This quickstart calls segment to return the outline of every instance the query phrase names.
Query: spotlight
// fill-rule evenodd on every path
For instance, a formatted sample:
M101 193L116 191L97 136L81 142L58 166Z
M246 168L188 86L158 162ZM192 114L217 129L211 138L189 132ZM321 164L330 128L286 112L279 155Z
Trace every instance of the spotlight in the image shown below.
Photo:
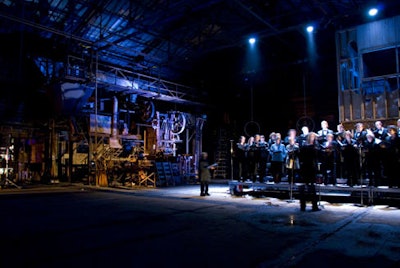
M370 8L368 12L369 16L376 16L378 12L378 9L376 8Z
M253 45L256 41L256 39L254 38L249 38L249 44Z
M308 33L309 33L313 32L314 28L311 24L310 26L307 26L306 29Z

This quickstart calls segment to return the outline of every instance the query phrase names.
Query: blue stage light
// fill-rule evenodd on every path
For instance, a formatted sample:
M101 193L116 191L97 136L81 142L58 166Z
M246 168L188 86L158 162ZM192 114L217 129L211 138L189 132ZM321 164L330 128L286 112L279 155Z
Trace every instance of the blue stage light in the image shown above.
M368 15L371 16L376 16L378 12L378 9L376 8L371 8L370 10L369 8Z
M256 41L256 39L254 38L249 38L249 44L253 45Z

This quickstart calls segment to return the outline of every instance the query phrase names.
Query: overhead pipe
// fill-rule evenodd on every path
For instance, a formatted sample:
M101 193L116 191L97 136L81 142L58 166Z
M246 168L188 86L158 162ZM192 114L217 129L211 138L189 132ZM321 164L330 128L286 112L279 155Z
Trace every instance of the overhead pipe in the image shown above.
M118 129L117 125L118 121L118 100L116 96L114 96L113 99L113 104L112 121L112 130L111 134L112 138L116 138L117 137Z
M116 96L114 96L113 99L113 110L112 114L111 131L110 143L110 147L115 148L122 148L121 144L119 142L117 137L118 135L118 115L119 117L118 110L118 100Z

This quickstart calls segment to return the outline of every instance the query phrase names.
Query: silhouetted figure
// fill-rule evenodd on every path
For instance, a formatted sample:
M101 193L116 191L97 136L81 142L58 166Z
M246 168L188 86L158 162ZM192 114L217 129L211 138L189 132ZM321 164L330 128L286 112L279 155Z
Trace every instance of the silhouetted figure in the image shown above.
M317 141L317 137L316 133L310 132L307 136L305 143L300 147L299 157L300 161L300 165L301 181L303 184L299 186L300 200L300 210L305 212L306 206L306 202L311 200L312 206L312 210L317 211L319 210L317 202L317 198L315 185L316 177L318 166L318 156L319 146Z
M258 172L259 180L260 182L264 182L264 178L266 177L267 173L267 163L269 155L269 152L268 143L265 139L265 137L264 135L260 135L260 140L258 144L257 143L257 148L259 152L259 157Z
M383 142L383 144L385 151L385 159L384 172L387 178L387 181L390 188L394 187L400 187L400 183L399 172L398 173L400 162L400 138L397 131L397 126L391 125L388 128L389 136L387 136Z
M343 168L342 172L344 177L347 178L347 185L352 186L356 183L360 173L360 156L358 152L360 148L358 143L353 137L352 133L349 131L345 131L345 138L340 144L341 151L343 159Z
M320 156L319 158L321 162L321 173L322 173L324 177L324 181L325 185L330 184L336 184L336 169L338 157L338 144L336 140L334 140L334 135L330 133L326 135L326 140L321 144L320 145Z
M246 157L247 151L246 153L247 148L246 137L244 136L240 136L239 141L236 145L234 151L234 156L236 169L237 179L239 181L245 181L245 177L247 172L246 165Z
M246 159L247 165L246 163L247 169L247 178L254 182L256 181L257 166L256 163L256 150L257 150L254 136L250 136L247 143L247 152Z
M364 158L362 169L362 173L364 178L369 180L369 185L376 187L380 185L381 181L381 172L382 174L380 154L381 149L379 144L382 140L377 139L372 131L368 131L366 140L364 144L362 149L362 153Z

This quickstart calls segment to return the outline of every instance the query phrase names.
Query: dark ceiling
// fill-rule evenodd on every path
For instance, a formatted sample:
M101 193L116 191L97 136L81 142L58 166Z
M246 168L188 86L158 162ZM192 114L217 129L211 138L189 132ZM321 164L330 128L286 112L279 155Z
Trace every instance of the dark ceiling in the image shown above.
M98 66L109 65L133 72L204 89L220 88L224 82L230 86L235 84L234 80L243 75L241 79L247 81L247 75L255 70L249 69L239 60L233 58L245 56L248 36L256 36L264 65L259 71L269 75L262 75L263 79L295 80L288 74L277 73L293 71L296 67L281 68L280 66L300 65L309 61L304 26L309 23L315 24L319 59L329 58L331 77L336 78L335 69L335 45L334 32L370 21L365 14L371 4L379 4L380 12L375 20L400 14L400 1L320 0L224 0L211 0L207 1L191 0L180 1L154 0L129 1L125 0L46 0L8 1L1 1L0 10L0 30L3 46L11 50L23 51L28 58L45 57L58 61L66 60L67 55L98 63ZM8 51L3 49L2 64L6 62ZM2 80L8 79L11 74L7 75L3 73ZM303 87L299 81L294 87Z
M27 38L25 46L36 46L35 53L56 56L71 54L80 56L88 54L98 56L98 61L134 71L162 77L174 81L178 81L189 75L194 65L212 52L219 52L229 48L245 46L247 38L251 35L257 36L264 45L276 50L277 57L293 60L304 58L306 50L304 46L304 25L310 22L314 23L319 31L331 31L366 22L365 11L373 1L346 0L342 1L310 0L258 0L254 1L238 0L225 1L221 0L202 1L192 0L179 1L147 0L135 1L113 0L35 0L2 1L0 12L1 34L24 33L35 39ZM378 1L382 6L381 17L394 15L399 9L400 1Z

